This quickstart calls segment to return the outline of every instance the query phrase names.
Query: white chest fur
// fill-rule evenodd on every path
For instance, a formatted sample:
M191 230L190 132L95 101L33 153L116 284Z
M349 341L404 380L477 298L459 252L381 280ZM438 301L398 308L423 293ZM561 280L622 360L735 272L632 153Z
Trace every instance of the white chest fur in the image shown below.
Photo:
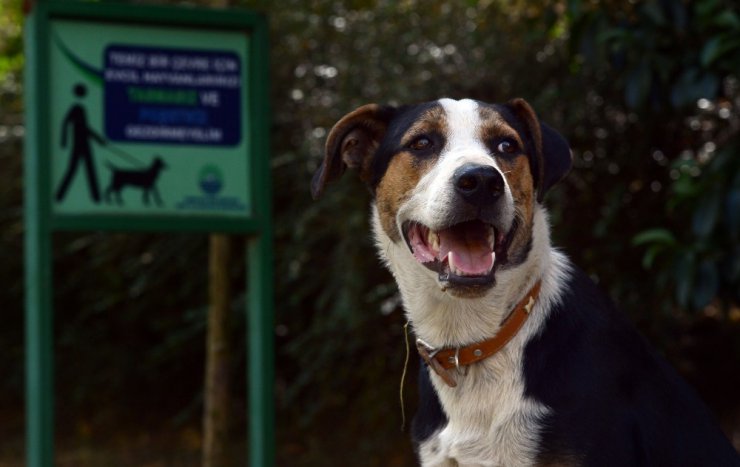
M492 358L470 367L466 374L457 374L458 387L451 388L442 383L436 375L432 375L433 383L449 421L447 425L420 446L420 456L423 466L525 466L534 464L542 420L547 413L547 407L525 397L521 366L520 343L512 341L509 346Z

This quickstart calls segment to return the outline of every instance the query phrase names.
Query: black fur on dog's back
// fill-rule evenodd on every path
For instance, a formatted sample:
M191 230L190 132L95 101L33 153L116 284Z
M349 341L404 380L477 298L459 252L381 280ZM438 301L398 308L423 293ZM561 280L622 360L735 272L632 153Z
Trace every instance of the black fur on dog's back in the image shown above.
M707 409L694 392L663 359L654 353L610 301L581 270L574 268L560 304L554 307L541 334L532 339L526 348L524 371L526 386L526 395L548 406L552 411L543 424L540 446L540 460L544 463L571 459L578 465L595 466L740 466L737 454L711 417Z

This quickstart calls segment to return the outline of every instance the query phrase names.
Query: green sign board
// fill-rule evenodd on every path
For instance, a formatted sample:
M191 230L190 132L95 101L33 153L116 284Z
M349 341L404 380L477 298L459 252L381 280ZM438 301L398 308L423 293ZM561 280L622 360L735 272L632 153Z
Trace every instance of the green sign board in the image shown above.
M151 230L254 231L263 204L266 137L258 130L264 126L267 91L265 39L255 34L258 15L241 12L52 1L40 2L37 10L49 10L36 46L42 54L32 72L48 87L34 97L46 106L40 116L38 151L41 182L54 226L63 229L93 228Z
M237 219L250 217L251 205L248 186L249 132L247 78L250 74L248 56L249 36L229 30L217 31L138 25L134 35L129 25L62 19L51 22L50 65L50 129L53 212L58 215L133 215L142 217L185 216L196 221L216 218Z
M248 235L250 458L252 465L270 465L274 462L272 372L272 232L270 206L267 28L265 17L253 12L93 2L37 0L27 16L25 35L25 95L26 117L25 171L26 259L26 342L28 418L28 463L32 467L53 465L53 330L51 236L57 230L172 231L235 232Z

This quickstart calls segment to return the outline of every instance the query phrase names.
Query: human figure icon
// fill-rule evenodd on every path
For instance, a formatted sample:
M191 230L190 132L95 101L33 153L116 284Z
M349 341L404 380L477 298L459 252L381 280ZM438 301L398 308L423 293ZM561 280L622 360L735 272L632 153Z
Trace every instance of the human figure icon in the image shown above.
M97 204L100 200L100 193L90 140L94 140L102 145L106 145L105 139L93 130L88 124L84 107L78 102L73 105L67 113L62 124L62 132L61 145L63 149L67 147L69 129L71 132L71 150L66 171L61 183L58 188L55 198L57 202L61 202L65 197L72 180L80 164L83 164L86 172L88 188L92 200ZM73 91L79 102L87 95L87 88L82 84L75 84Z

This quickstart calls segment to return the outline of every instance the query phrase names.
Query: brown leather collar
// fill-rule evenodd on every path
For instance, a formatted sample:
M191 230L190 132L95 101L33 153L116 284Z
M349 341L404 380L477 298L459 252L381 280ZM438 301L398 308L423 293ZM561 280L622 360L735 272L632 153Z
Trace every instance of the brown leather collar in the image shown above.
M518 303L510 314L504 321L498 333L489 339L463 347L435 349L422 340L417 338L416 344L419 354L425 361L442 379L449 386L454 388L457 384L450 370L470 365L493 355L505 346L516 334L527 319L538 296L541 283L538 281L524 298Z

